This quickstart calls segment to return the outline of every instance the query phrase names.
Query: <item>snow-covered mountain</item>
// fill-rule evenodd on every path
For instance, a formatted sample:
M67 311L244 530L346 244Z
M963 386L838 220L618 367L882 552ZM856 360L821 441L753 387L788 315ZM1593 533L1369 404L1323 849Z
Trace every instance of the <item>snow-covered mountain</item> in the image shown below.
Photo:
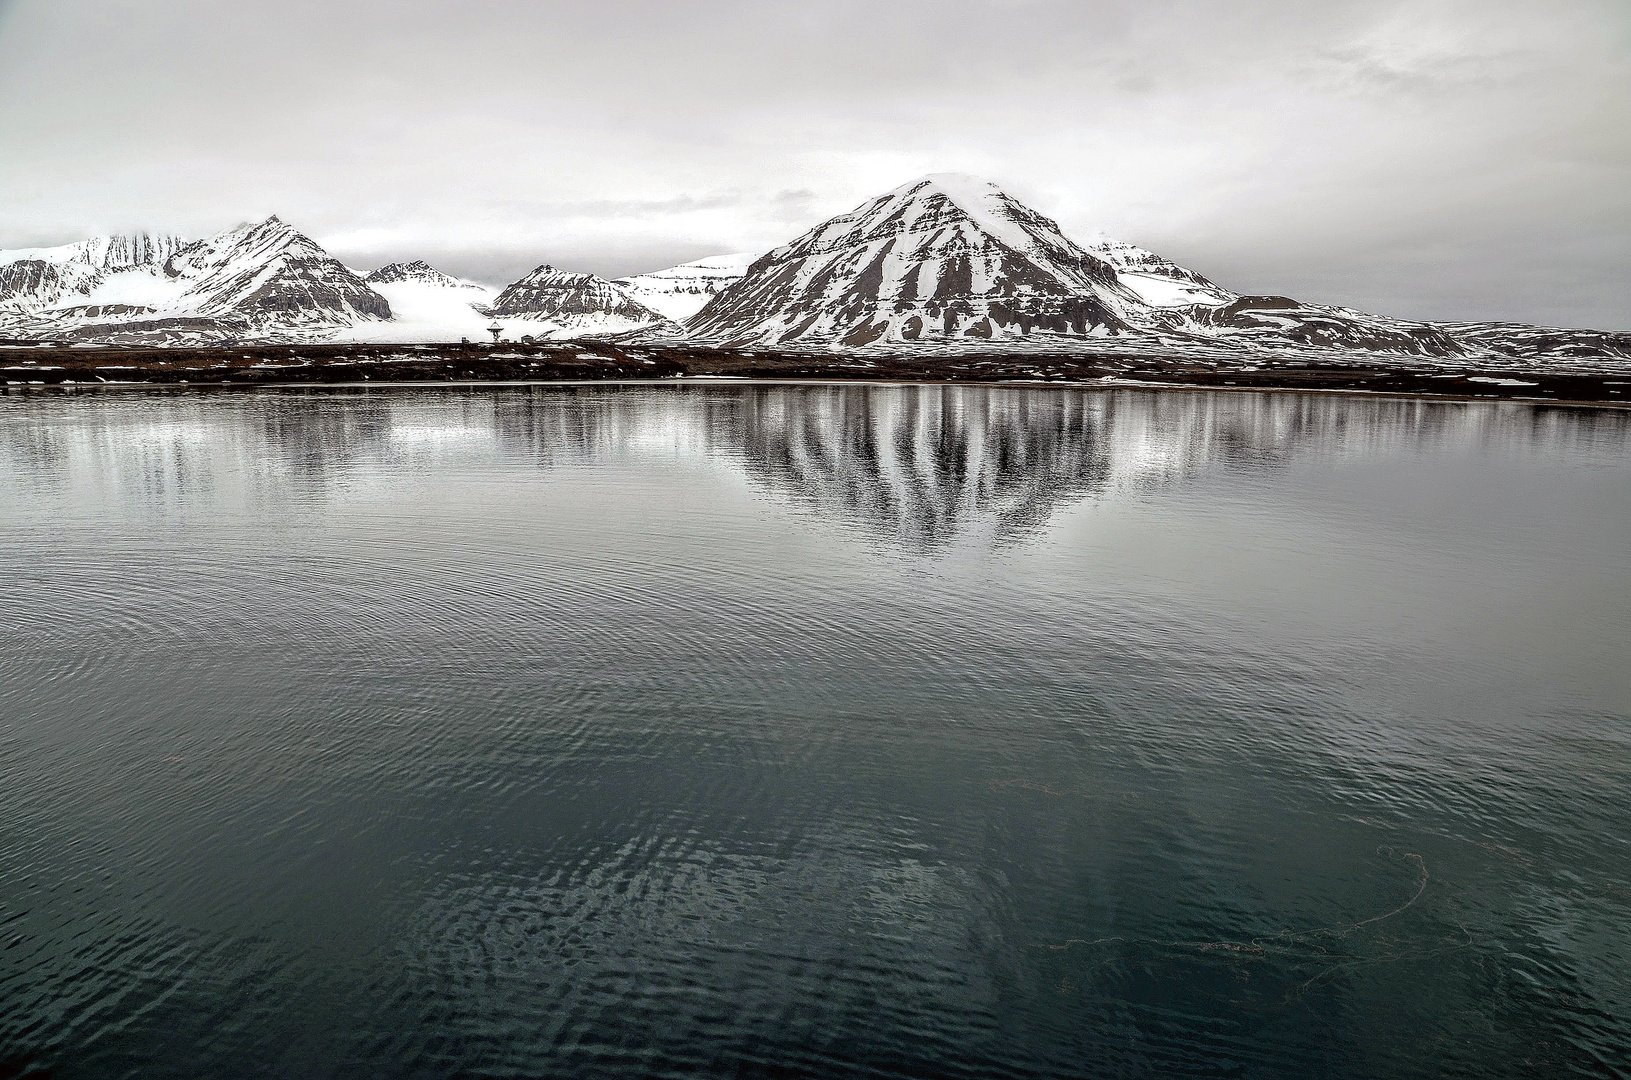
M1237 298L1235 294L1222 288L1196 272L1183 267L1149 250L1116 240L1102 237L1083 245L1087 250L1116 269L1120 282L1134 292L1145 304L1155 307L1174 307L1195 304L1209 305L1227 303Z
M726 344L758 344L820 341L855 346L881 341L912 341L952 337L987 339L1046 332L1074 337L1133 329L1129 314L1146 306L1139 296L1120 282L1112 265L1063 236L1056 223L1019 203L991 183L959 174L938 174L913 181L826 222L754 262L742 279L716 296L687 324L695 337Z
M368 273L364 278L365 283L374 286L396 284L406 282L448 288L481 288L481 286L455 278L436 269L421 259L408 262L392 263Z
M1262 329L1261 323L1243 315L1232 323L1212 313L1242 299L1203 276L1141 247L1102 237L1081 245L1066 237L1055 222L1018 202L989 181L958 174L936 174L915 180L828 221L752 263L745 276L689 320L688 328L697 339L728 344L813 343L858 346L876 343L1036 337L1058 339L1113 335L1197 333L1202 335Z
M251 324L274 323L283 326L302 324L350 324L365 318L385 320L391 317L390 305L355 274L309 238L273 216L260 223L241 226L178 250L165 264L165 274L193 282L183 299L192 300L197 314L246 318Z
M275 217L196 241L161 235L106 236L55 247L0 251L0 337L130 344L201 344L237 340L449 341L484 338L495 318L506 337L567 338L643 333L669 340L683 334L702 345L899 349L929 354L973 349L1116 350L1172 358L1296 357L1300 362L1375 353L1468 363L1584 366L1631 361L1631 334L1486 323L1419 323L1278 296L1241 295L1149 250L1102 237L1077 244L1053 222L981 178L939 173L913 181L821 224L763 256L726 255L613 281L542 266L502 290L446 275L422 261L395 263L364 275L341 264L309 238Z
M694 315L718 292L741 278L758 256L752 253L740 253L712 257L644 274L617 279L613 282L638 303L676 322L682 322Z
M638 329L678 334L678 326L603 278L541 267L503 290L452 277L419 260L391 264L364 275L343 265L309 238L275 217L192 242L173 237L103 237L58 247L0 252L0 336L125 344L205 344L235 340L306 340L441 342L484 338L495 316L510 337L564 338L616 334ZM698 281L730 274L727 267L711 267L692 274Z
M393 315L388 322L364 321L337 330L335 340L367 342L455 342L463 339L480 340L487 339L487 326L492 320L486 313L498 290L490 286L450 276L419 259L410 262L389 264L365 275L364 282L388 301Z
M61 304L88 304L98 292L105 303L129 302L146 305L154 291L148 284L165 261L187 242L177 237L138 234L100 237L56 247L0 251L0 311L26 312Z
M907 343L985 347L989 339L1032 340L1048 348L1070 348L1072 340L1111 335L1181 358L1186 348L1292 354L1311 359L1321 352L1375 352L1466 361L1631 359L1631 335L1523 327L1507 324L1437 324L1398 319L1277 296L1242 296L1149 250L1104 237L1079 245L1062 234L1058 225L980 178L940 173L911 182L823 223L754 262L740 281L723 290L686 323L693 339L713 344L859 346Z
M0 264L22 261L39 261L59 265L71 264L88 266L98 270L115 271L132 267L160 265L189 242L175 236L138 233L134 234L102 236L55 247L11 250L0 252Z
M1147 250L1105 237L1081 245L1064 236L1057 223L1025 206L986 180L957 174L936 174L913 181L826 222L754 263L740 282L726 290L688 323L694 337L731 344L824 343L855 346L878 342L1031 337L1071 337L1218 330L1222 324L1203 313L1197 321L1186 317L1190 307L1209 312L1240 298L1201 275Z
M260 223L243 225L198 242L142 235L98 238L56 248L0 252L0 333L86 341L196 343L240 338L321 336L342 327L391 318L390 303L310 239L274 216Z
M678 330L672 323L655 311L634 300L613 282L592 274L564 272L546 263L504 289L492 304L488 313L500 322L520 320L522 328L511 327L513 333L549 337L570 337L617 334L639 329Z

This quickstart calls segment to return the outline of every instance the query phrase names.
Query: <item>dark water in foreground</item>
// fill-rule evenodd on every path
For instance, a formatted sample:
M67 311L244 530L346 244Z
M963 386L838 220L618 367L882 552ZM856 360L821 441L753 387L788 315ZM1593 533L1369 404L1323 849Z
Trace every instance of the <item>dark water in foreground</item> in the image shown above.
M0 1076L909 1075L914 1076L1631 1076L1631 416L1621 413L1293 396L963 388L693 387L0 395Z

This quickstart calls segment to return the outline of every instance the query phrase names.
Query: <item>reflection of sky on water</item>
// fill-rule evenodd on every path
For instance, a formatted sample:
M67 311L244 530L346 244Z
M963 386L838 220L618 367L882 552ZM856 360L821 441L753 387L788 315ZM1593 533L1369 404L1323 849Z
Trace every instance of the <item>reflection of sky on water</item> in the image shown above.
M1090 497L1129 497L1212 468L1285 463L1299 456L1454 447L1521 452L1582 443L1620 453L1631 441L1631 419L1623 412L1296 394L1220 394L935 386L711 386L338 390L234 394L10 395L0 401L0 485L48 480L70 515L139 493L139 511L162 514L181 495L210 491L222 508L263 500L268 489L299 488L300 503L317 505L331 485L351 486L427 464L465 466L529 463L548 469L596 463L736 470L760 491L907 551L928 551L970 532L1004 543L1048 523L1060 507Z
M1628 422L1618 413L1344 397L997 388L756 385L0 395L0 793L0 907L18 944L1 967L0 1044L68 1074L243 1074L280 1059L288 1076L362 1059L402 1074L455 1072L502 1060L510 1072L583 1076L584 1046L628 1073L627 1045L691 1062L698 1047L804 1064L922 1062L913 1075L1251 1074L1511 1076L1543 1040L1554 1072L1623 1057L1626 733ZM81 1007L105 1017L59 1038L57 1018Z

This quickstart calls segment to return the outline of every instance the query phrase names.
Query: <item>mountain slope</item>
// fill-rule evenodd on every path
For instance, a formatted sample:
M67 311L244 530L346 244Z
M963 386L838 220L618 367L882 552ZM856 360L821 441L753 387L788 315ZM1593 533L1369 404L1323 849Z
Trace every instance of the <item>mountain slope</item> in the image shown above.
M672 327L668 319L631 298L612 282L592 274L564 272L546 263L505 288L488 310L495 319L517 319L534 326L531 332L546 336L564 337L622 333L630 330Z
M1555 328L1499 322L1433 324L1476 353L1494 359L1510 358L1523 361L1562 364L1600 361L1631 360L1631 332L1617 332L1582 329Z
M389 322L363 321L339 331L336 339L372 342L456 342L462 339L485 340L491 318L486 313L497 292L495 288L452 277L420 260L404 263L394 263L367 274L365 282L388 301L393 315Z
M141 266L161 266L167 259L189 242L175 235L134 234L101 236L54 247L0 251L0 264L26 260L39 261L60 265L77 264L100 270L117 270Z
M362 279L367 285L374 286L410 282L447 288L481 288L472 283L462 281L435 269L421 259L408 262L392 263L371 272Z
M103 280L100 272L86 263L62 262L25 258L0 262L0 310L27 311L87 296Z
M258 224L241 226L178 250L165 264L165 273L193 281L184 298L200 316L236 316L254 324L275 323L283 326L322 323L347 324L362 318L389 320L392 314L387 301L310 239L273 216Z
M158 236L143 234L104 236L55 247L0 251L0 309L23 312L64 305L132 304L145 304L147 299L135 300L120 296L122 284L131 283L145 298L155 292L141 283L154 279L163 263L187 242L175 236ZM177 291L160 289L163 294Z
M1225 304L1237 298L1236 294L1222 288L1201 275L1146 249L1107 237L1084 245L1085 249L1115 268L1120 282L1135 293L1147 305L1160 308L1188 305L1210 305Z
M1227 303L1165 308L1156 315L1163 325L1181 334L1212 341L1223 340L1266 349L1311 348L1345 349L1442 358L1465 357L1472 351L1446 327L1368 314L1353 309L1310 304L1279 296L1236 296Z
M820 342L856 346L878 341L964 337L984 339L1042 331L1075 336L1132 330L1131 313L1146 306L1136 293L1121 285L1111 264L1064 237L1054 222L1019 203L985 180L954 174L940 174L913 181L826 222L754 262L742 280L717 295L687 325L694 337L726 344Z
M684 321L697 313L713 296L741 278L758 256L750 252L712 257L640 275L616 279L612 282L638 303L676 322Z
M97 238L55 248L0 252L0 327L15 336L121 343L199 344L236 338L311 338L362 322L390 319L390 303L310 239L273 216L257 224L243 225L201 241L143 235Z

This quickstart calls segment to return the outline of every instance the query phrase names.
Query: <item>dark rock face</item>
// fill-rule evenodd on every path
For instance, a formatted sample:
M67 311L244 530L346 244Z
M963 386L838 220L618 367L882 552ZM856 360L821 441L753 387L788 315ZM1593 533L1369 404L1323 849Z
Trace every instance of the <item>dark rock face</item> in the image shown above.
M989 338L1027 334L1040 329L1068 335L1130 331L1128 312L1142 306L1136 296L1121 286L1111 265L1064 237L1054 222L1010 198L994 186L970 177L936 176L913 182L825 223L755 262L741 280L721 292L687 324L694 337L736 345L806 341L856 346L887 340L921 341L939 338Z
M199 346L222 345L264 332L264 328L251 326L246 320L234 318L162 317L128 321L90 322L58 331L54 336L62 340L90 343L132 346L159 346L170 345ZM103 310L103 316L117 316L118 312Z
M148 306L113 303L84 305L56 310L56 314L68 318L82 318L93 319L115 317L128 317L153 313L154 309Z
M272 320L282 316L318 317L333 316L340 320L348 313L383 320L391 319L391 310L387 301L366 287L359 288L342 281L336 282L326 268L319 266L286 266L276 279L260 284L232 304L231 311L254 320Z
M71 276L58 264L36 259L26 259L0 265L0 303L51 302L66 293L79 291L84 279Z
M177 251L186 246L187 242L176 236L140 233L106 237L86 242L86 261L103 270L118 270L144 266L161 266Z
M546 264L505 288L490 307L492 316L559 322L569 326L603 320L617 329L668 323L664 317L632 299L609 280L590 274L565 272Z

